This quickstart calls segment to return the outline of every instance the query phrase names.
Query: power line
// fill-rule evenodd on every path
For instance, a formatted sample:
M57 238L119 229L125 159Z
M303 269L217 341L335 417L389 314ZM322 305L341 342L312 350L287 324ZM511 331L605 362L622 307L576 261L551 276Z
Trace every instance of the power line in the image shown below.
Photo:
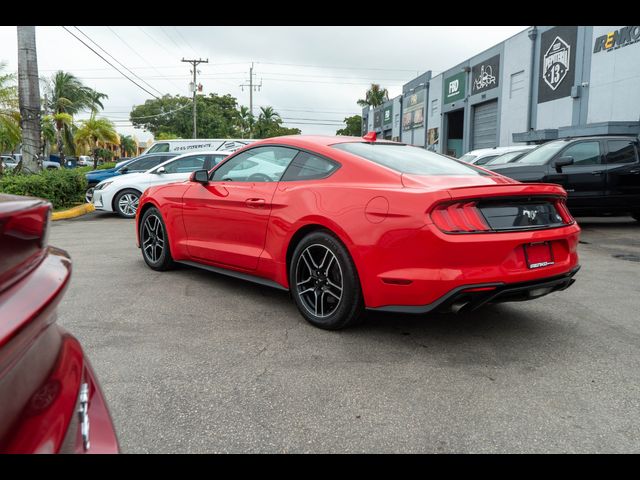
M195 55L195 50L189 43L186 39L175 26L172 26L173 29L177 32L180 37L185 43L192 51Z
M107 60L90 46L63 25L62 28L83 44L104 61L112 67L122 75L148 94L157 99L159 98L154 94L150 92L125 74Z
M106 27L130 50L148 65L152 68L165 79L177 88L180 89L180 87L173 82L173 81L166 77L158 70L154 67L142 56L132 47L115 31L109 26Z
M292 63L261 62L256 62L260 64L276 65L291 66L295 66L313 68L327 68L344 69L367 70L395 71L404 71L413 73L421 69L396 69L392 68L370 67L354 67L319 65L300 64Z
M163 93L151 85L149 83L132 71L125 65L107 51L85 33L76 26L73 27L77 30L106 54L114 60L133 75L144 83L152 89L159 93L162 97Z

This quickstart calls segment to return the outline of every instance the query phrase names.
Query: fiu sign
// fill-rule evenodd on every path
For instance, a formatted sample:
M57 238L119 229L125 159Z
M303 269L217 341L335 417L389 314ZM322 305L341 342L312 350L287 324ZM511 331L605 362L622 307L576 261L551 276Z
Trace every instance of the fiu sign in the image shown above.
M597 53L601 51L609 51L613 49L617 49L640 41L640 26L626 26L615 31L610 32L595 39L593 54Z

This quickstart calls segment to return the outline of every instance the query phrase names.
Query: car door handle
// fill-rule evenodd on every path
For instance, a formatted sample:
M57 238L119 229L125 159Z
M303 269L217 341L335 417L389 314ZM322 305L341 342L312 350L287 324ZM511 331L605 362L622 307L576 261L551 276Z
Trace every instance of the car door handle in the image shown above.
M245 203L248 207L253 208L260 208L265 206L267 202L263 199L259 198L250 198L245 201Z
M635 174L640 174L640 169L633 169L628 171L630 172L628 173Z
M603 171L592 171L591 174L594 175L600 175L604 173Z

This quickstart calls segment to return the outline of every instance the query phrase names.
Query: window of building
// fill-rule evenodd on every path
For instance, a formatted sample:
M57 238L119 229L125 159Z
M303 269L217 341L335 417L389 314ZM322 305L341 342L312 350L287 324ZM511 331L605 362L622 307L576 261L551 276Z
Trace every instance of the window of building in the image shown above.
M437 113L438 109L438 104L439 100L437 99L431 101L431 116L433 116Z

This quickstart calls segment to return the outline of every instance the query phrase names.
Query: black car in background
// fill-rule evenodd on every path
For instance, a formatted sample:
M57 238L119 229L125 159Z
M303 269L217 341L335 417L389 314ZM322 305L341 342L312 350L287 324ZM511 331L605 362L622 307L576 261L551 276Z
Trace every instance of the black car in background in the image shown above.
M591 136L593 137L570 138L552 141L544 144L526 154L514 163L492 166L492 171L522 182L539 182L560 184L568 193L568 206L573 215L631 215L640 222L640 173L639 142L637 137L625 136Z

